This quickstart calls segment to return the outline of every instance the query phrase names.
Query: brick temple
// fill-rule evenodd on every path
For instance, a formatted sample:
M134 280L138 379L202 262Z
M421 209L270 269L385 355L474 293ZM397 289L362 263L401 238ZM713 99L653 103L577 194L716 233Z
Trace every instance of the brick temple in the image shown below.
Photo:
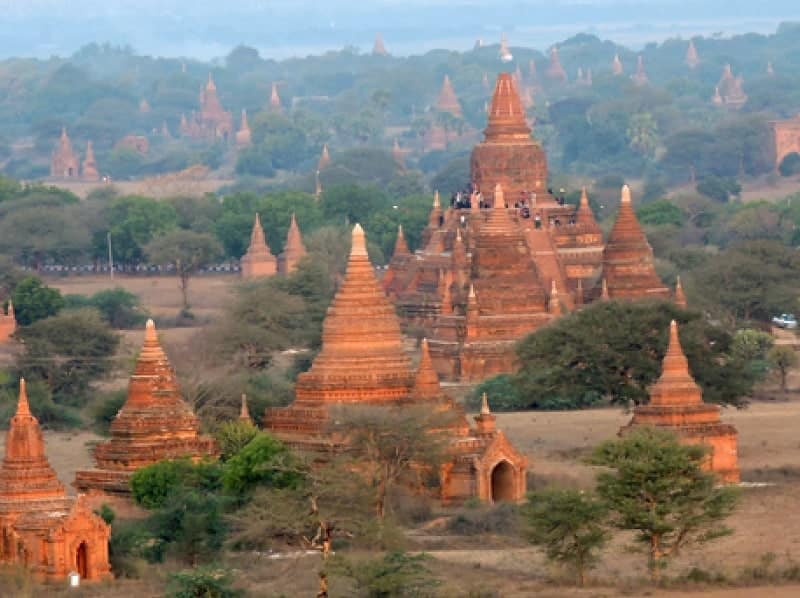
M306 255L306 250L299 227L298 226L294 212L291 217L290 225L287 233L287 237L283 252L278 256L278 272L284 275L288 275L295 271L299 263Z
M399 319L377 279L367 254L365 234L357 224L353 230L352 247L344 280L329 309L323 325L322 347L309 370L299 375L296 381L294 402L288 407L266 409L265 428L290 445L323 452L341 444L341 440L334 439L326 429L331 408L341 405L407 405L424 401L435 404L437 409L454 410L457 422L453 427L452 460L442 471L442 500L455 503L474 496L486 501L520 500L524 497L527 461L496 428L494 418L486 407L476 420L474 427L470 427L459 408L442 394L429 352L427 342L423 342L422 358L416 374L404 349Z
M721 423L720 406L703 402L702 391L689 372L688 361L681 348L677 323L673 320L670 327L668 348L663 361L661 378L650 388L650 403L636 406L630 423L619 431L624 434L633 428L648 425L672 431L686 442L707 445L711 450L706 467L717 474L723 481L733 483L739 482L737 447L737 432L734 426Z
M153 320L147 320L144 343L129 383L127 400L110 425L111 439L97 445L94 450L95 468L77 472L74 487L87 494L126 497L130 495L129 481L132 474L139 469L165 459L188 457L195 460L216 457L218 451L214 439L201 435L199 421L189 405L182 399L174 370L160 344Z
M515 370L514 344L526 335L574 308L603 297L614 299L667 298L671 294L655 273L653 252L634 213L629 188L622 188L620 210L607 243L594 217L585 189L577 207L557 200L547 188L548 171L547 158L539 142L532 137L513 76L502 72L497 79L483 140L473 150L471 158L471 180L475 190L467 203L444 205L436 192L428 223L421 236L421 247L412 255L400 230L393 257L381 282L406 326L428 337L434 366L443 380L472 382Z
M182 115L180 128L182 136L196 139L221 140L228 141L233 140L235 134L232 114L224 109L219 99L217 87L210 73L208 81L200 92L199 101L199 112L194 112L189 119Z
M258 214L256 214L249 245L246 253L240 260L242 277L246 279L253 279L269 277L275 275L277 271L277 260L270 250L266 240L264 231Z
M63 581L72 572L76 572L85 580L103 580L111 577L108 555L108 544L112 529L105 521L91 510L83 496L77 498L67 496L64 485L59 481L46 456L43 436L37 420L31 413L26 392L25 380L21 379L16 413L11 419L6 439L5 453L0 470L0 564L20 565L28 570L40 581Z

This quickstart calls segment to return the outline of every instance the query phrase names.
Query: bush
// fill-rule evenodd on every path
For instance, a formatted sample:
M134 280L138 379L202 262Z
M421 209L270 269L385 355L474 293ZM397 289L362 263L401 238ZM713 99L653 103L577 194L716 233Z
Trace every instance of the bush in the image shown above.
M124 390L120 390L101 395L91 410L91 416L93 423L93 428L97 432L106 436L109 432L109 426L116 416L124 404L127 398L127 392Z
M55 403L49 390L42 382L28 382L27 391L30 409L43 428L55 430L68 430L82 427L83 423L79 413L75 409ZM14 384L10 384L0 392L0 427L6 427L16 410L18 398L18 386L15 378Z
M420 598L435 596L439 582L425 564L431 557L424 553L412 556L402 552L391 552L380 558L362 562L352 562L339 557L334 560L333 570L334 574L351 578L364 595L371 598L413 597Z
M733 197L738 197L741 192L741 187L735 179L723 177L710 176L705 178L697 184L697 191L702 194L710 198L720 202L726 203Z
M226 490L240 494L245 494L261 484L278 488L293 487L301 483L302 475L298 472L286 470L292 470L291 455L286 446L271 436L264 433L260 433L235 455L223 465L222 484Z
M113 328L120 329L126 329L137 328L144 324L147 314L142 307L138 296L124 289L118 288L103 290L93 295L90 299L90 305L97 309Z
M258 433L258 428L249 421L236 420L223 423L214 435L220 448L221 458L223 461L227 460L236 455L247 445L253 440Z
M480 409L483 392L486 394L492 411L512 411L527 407L527 402L513 383L511 375L506 374L501 374L485 381L478 385L468 397L466 404L469 409L476 411Z
M55 315L65 306L65 302L59 291L48 287L36 276L28 276L20 281L14 290L13 299L15 314L18 324L22 326L27 326L37 321Z
M178 459L162 461L136 471L131 478L130 484L133 497L136 503L148 509L157 509L163 507L171 496L183 488L194 488L207 492L217 491L220 487L220 468L218 464L213 462L206 462L194 463L188 459Z
M519 533L519 521L516 506L509 503L500 503L496 505L471 507L452 518L448 523L447 528L449 532L458 535L470 536L486 534L496 534L516 537Z
M237 598L244 595L243 591L232 589L233 578L230 571L214 566L193 568L170 575L170 579L166 596L170 598Z

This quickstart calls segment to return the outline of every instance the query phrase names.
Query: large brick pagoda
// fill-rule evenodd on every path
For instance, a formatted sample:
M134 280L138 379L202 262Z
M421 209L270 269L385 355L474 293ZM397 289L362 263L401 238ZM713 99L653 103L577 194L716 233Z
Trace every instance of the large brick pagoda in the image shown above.
M309 370L298 376L295 388L295 401L288 407L267 409L264 420L266 429L291 445L319 451L342 445L343 440L334 438L327 430L330 409L342 404L400 406L423 402L436 404L438 410L455 410L456 422L453 427L452 461L442 471L442 499L447 502L461 501L474 496L486 501L520 500L524 497L527 461L493 425L493 415L484 413L471 430L461 411L442 394L425 341L421 361L416 375L404 350L399 321L394 309L377 280L367 254L364 232L358 224L353 230L352 247L344 280L331 305L323 325L322 347Z
M159 342L153 320L147 320L144 343L129 383L127 400L110 425L111 439L95 446L94 454L96 465L94 469L77 472L74 486L82 492L126 497L130 494L129 479L136 470L164 459L216 457L218 451L214 439L200 435L199 420L181 396L175 373Z
M5 454L0 470L0 563L21 565L30 571L36 578L43 581L64 580L73 570L86 580L101 580L111 577L108 556L108 543L112 528L89 508L84 497L68 497L64 485L59 481L46 456L43 437L36 418L32 414L29 407L24 379L21 379L17 411L12 418L6 438Z
M619 431L623 434L638 426L653 426L670 430L689 443L707 445L711 450L707 464L708 469L714 472L725 482L739 482L739 475L737 449L737 430L731 425L722 423L720 417L720 406L703 402L701 390L689 372L688 363L680 344L677 323L673 320L670 327L668 348L664 358L661 378L650 388L650 403L636 406L630 423Z

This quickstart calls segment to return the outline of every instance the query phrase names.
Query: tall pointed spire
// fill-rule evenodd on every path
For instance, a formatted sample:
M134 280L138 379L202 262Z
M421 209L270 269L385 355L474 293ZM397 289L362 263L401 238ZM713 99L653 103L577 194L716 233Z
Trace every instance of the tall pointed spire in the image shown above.
M92 141L91 140L87 142L86 154L82 166L82 178L85 180L94 182L99 180L100 178L94 153Z
M502 62L509 62L513 60L513 56L509 48L507 38L505 33L502 33L500 43L499 56Z
M554 46L550 51L550 64L545 74L550 79L559 82L565 82L567 79L567 74L560 62L558 48Z
M700 59L693 40L690 40L687 49L685 60L686 63L690 69L695 69L700 63Z
M618 54L615 54L612 63L612 71L613 75L618 76L624 74L624 68Z
M296 220L295 213L292 213L284 249L279 258L279 270L282 274L286 275L290 274L296 270L299 263L306 256L307 251L303 241L301 233Z
M395 136L393 144L392 155L396 165L401 169L405 168L405 155L399 143L397 138Z
M640 54L637 58L637 65L636 72L632 75L632 79L636 85L641 86L647 84L649 80L644 67L643 57Z
M388 56L388 52L385 46L381 33L377 33L375 37L374 46L373 44L372 54L378 56Z
M327 143L326 142L323 146L318 162L317 169L318 171L322 171L330 165L331 159Z
M427 339L423 338L421 345L421 356L415 377L413 392L413 396L416 398L428 399L441 397L441 389L438 375L434 369L429 350L429 345Z
M680 276L677 276L674 298L674 303L679 307L683 309L687 308L687 300L685 295L683 289Z
M551 287L549 301L549 313L555 316L558 316L562 314L562 309L558 291L557 284L554 278L551 283Z
M589 201L585 185L582 189L579 206L576 215L576 224L583 227L590 228L599 228L594 217Z
M256 213L253 227L251 233L250 243L246 254L241 258L241 264L242 276L245 278L256 278L270 276L276 273L277 269L277 261L271 252L265 238L265 234L258 213Z
M0 470L0 501L19 499L49 499L66 497L64 486L57 478L45 455L44 440L37 419L32 415L28 401L25 379L20 379L18 402L15 415L11 419L5 440L6 450Z
M241 404L240 409L239 420L248 423L252 423L252 419L248 409L247 396L246 394L242 393L241 398Z
M278 91L276 82L272 82L271 87L271 93L270 97L269 108L270 112L278 114L282 113L283 111L281 100Z
M479 435L488 435L496 433L496 417L491 412L489 406L487 394L484 392L481 399L481 408L479 414L474 418L476 422L476 433Z
M406 255L411 254L404 236L402 224L398 225L398 230L395 244L394 249L393 256L402 255Z
M448 113L457 118L463 117L463 113L461 105L455 93L448 75L444 75L443 82L438 97L436 107L438 111Z
M488 125L484 132L486 141L495 141L505 140L512 141L518 139L530 139L531 130L527 125L525 113L516 87L510 74L501 72L498 76L489 111Z
M246 108L241 110L241 120L240 127L236 134L236 146L241 149L252 144L252 135L248 120Z

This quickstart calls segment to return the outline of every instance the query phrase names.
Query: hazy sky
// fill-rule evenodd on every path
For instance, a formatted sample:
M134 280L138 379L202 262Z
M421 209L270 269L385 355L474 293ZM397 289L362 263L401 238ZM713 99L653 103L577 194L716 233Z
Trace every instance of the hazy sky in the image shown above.
M467 49L480 37L493 44L504 30L512 43L543 49L555 42L581 32L590 32L632 46L677 36L772 32L780 21L800 20L800 0L539 0L217 0L0 0L0 56L68 54L93 41L132 45L138 52L211 58L221 56L240 43L257 47L264 56L277 58L321 52L351 44L368 51L376 32L381 31L391 52L398 54L418 53L434 48Z

